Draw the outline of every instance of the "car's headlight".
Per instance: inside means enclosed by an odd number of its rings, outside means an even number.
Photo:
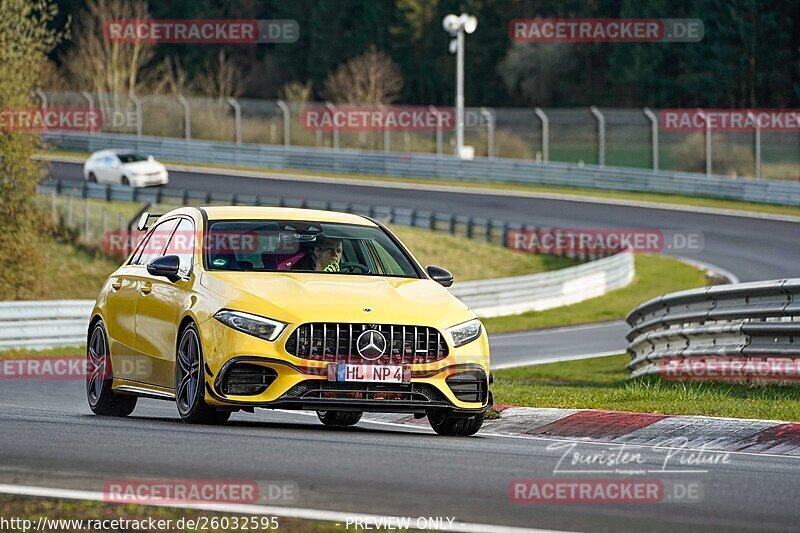
[[[449,336],[454,347],[458,347],[466,344],[476,339],[481,335],[482,329],[482,324],[477,318],[447,329],[446,332]]]
[[[243,312],[228,310],[221,310],[214,315],[215,319],[232,328],[265,340],[274,341],[280,334],[286,326],[284,323],[267,318]]]

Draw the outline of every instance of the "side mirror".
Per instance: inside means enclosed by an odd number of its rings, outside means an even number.
[[[432,265],[426,266],[426,271],[431,278],[432,279],[440,284],[445,287],[450,287],[453,283],[453,275],[447,270],[443,268]]]
[[[150,275],[165,277],[172,282],[176,281],[181,278],[178,274],[180,263],[178,255],[167,255],[151,260],[147,265],[147,270]]]

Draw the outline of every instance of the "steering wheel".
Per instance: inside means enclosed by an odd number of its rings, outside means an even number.
[[[357,262],[345,262],[340,264],[340,272],[353,273],[356,271],[354,270],[359,270],[361,274],[366,274],[370,272],[369,268],[365,265]]]

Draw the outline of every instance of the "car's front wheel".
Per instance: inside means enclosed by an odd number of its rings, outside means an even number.
[[[102,320],[98,320],[92,327],[87,348],[87,360],[86,389],[88,402],[91,409],[96,415],[122,417],[129,415],[134,411],[137,401],[137,397],[116,394],[112,389],[113,373],[107,335]]]
[[[450,410],[438,410],[428,414],[428,420],[433,430],[439,435],[454,436],[469,436],[473,435],[479,431],[485,419],[485,413],[482,413],[467,417],[453,414]]]
[[[359,422],[364,412],[356,411],[343,411],[329,410],[327,411],[317,411],[317,415],[319,419],[324,425],[331,426],[352,426]]]
[[[92,183],[97,183],[97,179],[95,174],[93,172],[89,172],[88,177],[88,181]]]
[[[194,324],[190,324],[181,331],[176,358],[175,379],[176,403],[180,417],[184,422],[194,424],[224,424],[229,418],[232,412],[226,411],[219,411],[205,402],[203,389],[205,381],[202,350],[197,329]]]

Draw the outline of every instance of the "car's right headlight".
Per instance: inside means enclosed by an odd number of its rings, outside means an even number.
[[[234,329],[265,340],[274,341],[286,327],[286,324],[281,322],[264,317],[243,312],[223,309],[215,314],[214,318],[226,325]]]
[[[454,347],[459,347],[477,339],[481,335],[482,329],[482,324],[477,318],[469,321],[452,327],[447,329],[446,332],[449,336]]]

